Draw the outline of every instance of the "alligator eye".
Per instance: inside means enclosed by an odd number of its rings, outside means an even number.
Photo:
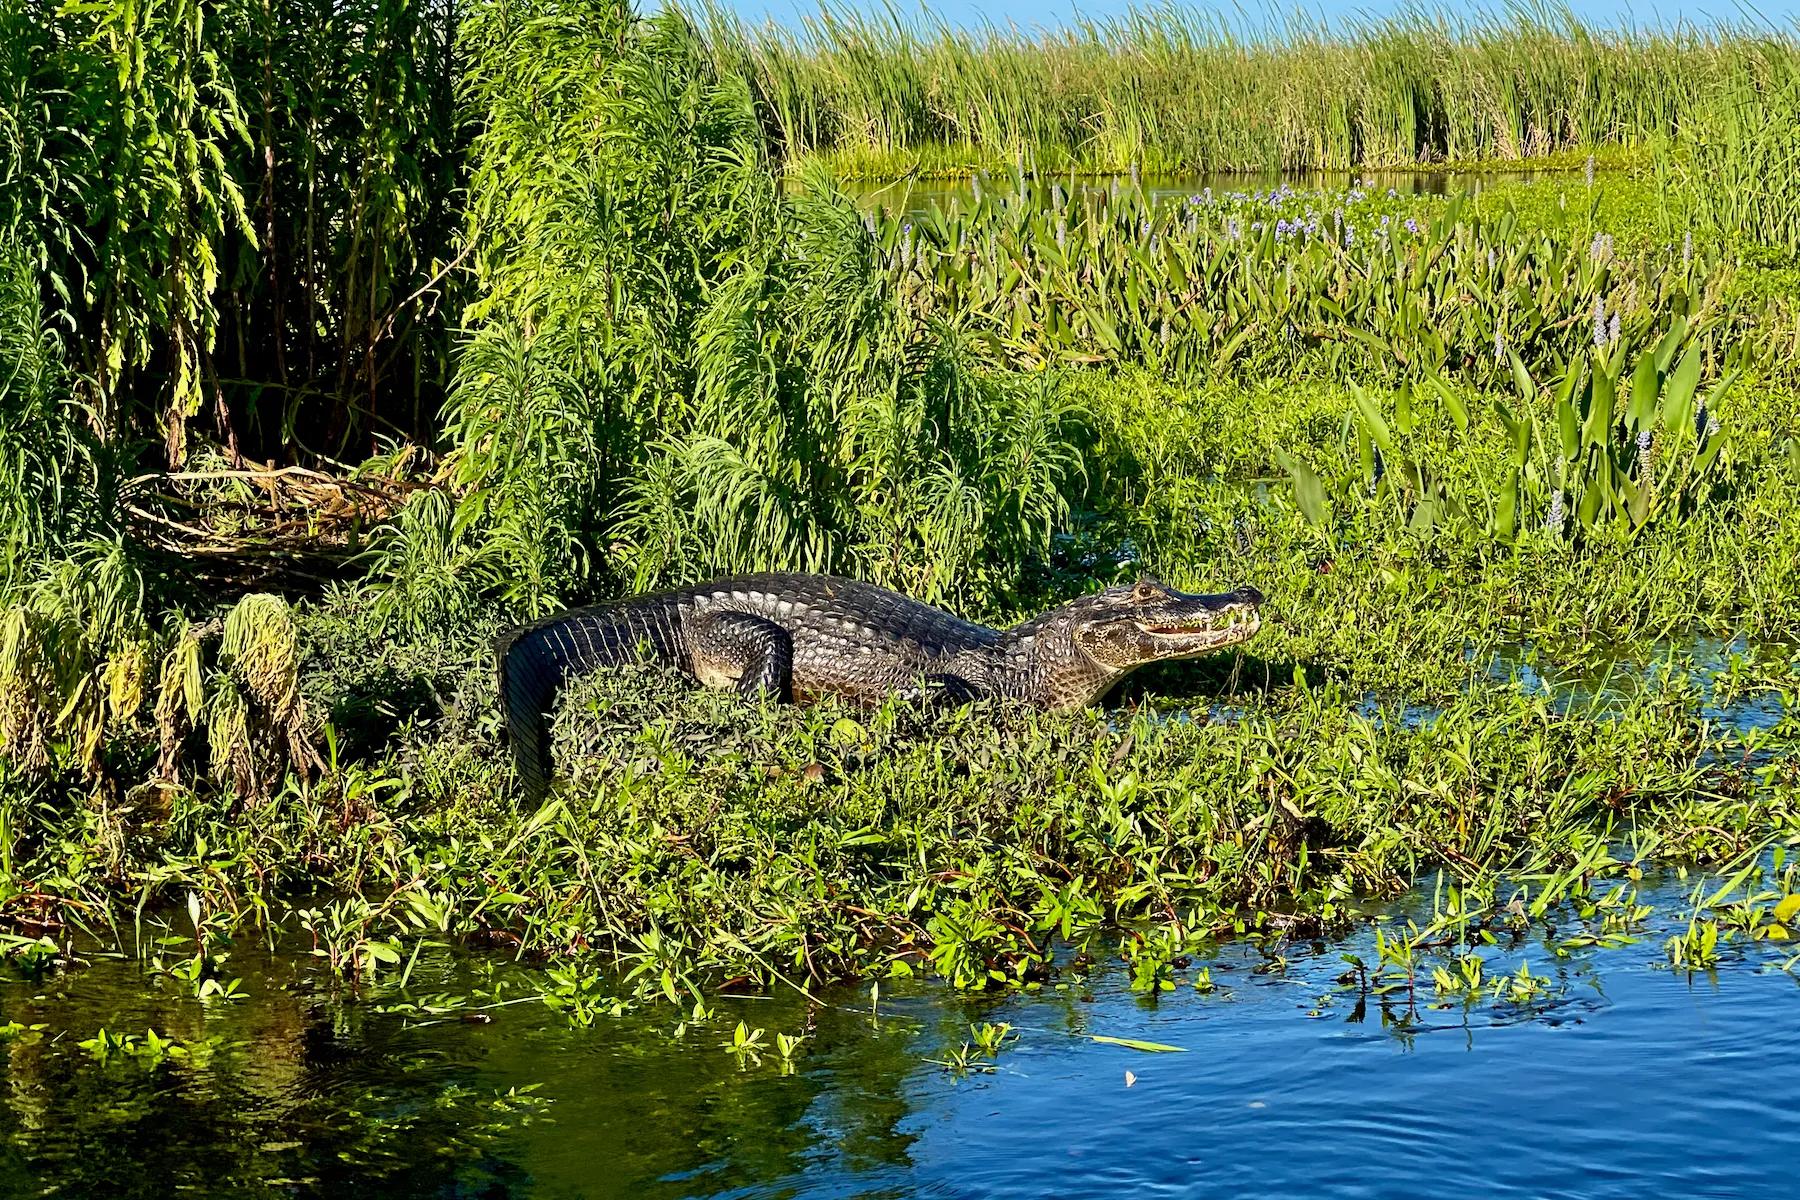
[[[1163,590],[1155,581],[1147,579],[1140,579],[1132,589],[1131,598],[1134,602],[1147,603],[1162,597]]]

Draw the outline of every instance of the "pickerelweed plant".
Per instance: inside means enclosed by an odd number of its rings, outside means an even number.
[[[1425,533],[1440,523],[1469,526],[1505,544],[1517,540],[1523,524],[1541,512],[1540,531],[1559,537],[1628,541],[1656,520],[1688,516],[1731,479],[1727,436],[1716,414],[1718,400],[1731,384],[1731,376],[1720,380],[1704,395],[1697,395],[1704,347],[1679,320],[1655,349],[1640,353],[1626,378],[1627,357],[1622,343],[1598,331],[1593,352],[1576,360],[1549,388],[1549,403],[1516,353],[1508,353],[1518,391],[1516,404],[1498,396],[1491,402],[1509,452],[1497,471],[1446,469],[1447,464],[1407,456],[1399,442],[1414,432],[1419,402],[1409,385],[1395,393],[1392,423],[1372,397],[1353,386],[1361,480],[1373,495],[1399,504],[1409,528]],[[1437,377],[1429,389],[1459,434],[1468,435],[1471,418],[1459,390]],[[1291,462],[1296,489],[1310,518],[1324,521],[1319,482],[1302,466]]]
[[[878,237],[913,305],[986,339],[1005,360],[1020,365],[1137,363],[1173,379],[1309,375],[1400,382],[1446,373],[1489,384],[1507,380],[1514,356],[1535,372],[1552,372],[1594,347],[1596,313],[1602,349],[1658,345],[1678,320],[1699,336],[1742,321],[1721,304],[1730,265],[1720,253],[1685,254],[1664,245],[1627,250],[1599,229],[1597,216],[1574,228],[1543,230],[1506,211],[1487,213],[1458,198],[1428,206],[1382,197],[1358,187],[1337,194],[1295,191],[1202,193],[1176,204],[1154,204],[1139,185],[1097,194],[1017,175],[980,191],[973,204],[881,217]],[[1585,202],[1598,214],[1598,192]]]

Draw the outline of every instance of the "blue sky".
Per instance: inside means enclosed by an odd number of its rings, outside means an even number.
[[[1764,0],[1751,6],[1734,0],[1651,0],[1632,4],[1621,0],[1568,0],[1567,6],[1584,19],[1603,26],[1668,24],[1679,20],[1705,25],[1720,20],[1737,23],[1754,14],[1792,29],[1800,18],[1800,0]],[[923,7],[959,25],[1016,23],[1022,27],[1065,25],[1075,13],[1095,18],[1119,14],[1132,6],[1131,0],[943,0]],[[1416,0],[1319,0],[1301,4],[1207,3],[1202,0],[1192,6],[1246,16],[1252,23],[1263,23],[1271,13],[1278,17],[1298,11],[1328,19],[1384,14],[1419,5]],[[728,6],[751,18],[772,17],[786,23],[819,10],[818,0],[723,0]],[[1471,3],[1424,4],[1454,13],[1499,9],[1502,5],[1478,1]],[[918,0],[897,0],[897,7],[905,14],[918,11]],[[879,0],[851,0],[854,7],[879,8]]]

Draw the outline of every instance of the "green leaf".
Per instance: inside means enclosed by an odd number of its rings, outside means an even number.
[[[1391,430],[1375,402],[1354,382],[1351,386],[1352,399],[1364,426],[1378,446],[1390,453],[1394,452],[1395,446]]]
[[[1323,485],[1317,474],[1304,464],[1277,449],[1276,456],[1281,466],[1289,473],[1293,483],[1296,502],[1303,516],[1313,525],[1322,527],[1327,524],[1328,516]]]
[[[1188,1048],[1143,1040],[1090,1034],[1085,1036],[1097,1043],[1120,1046],[1144,1052],[1155,1053],[1165,1053],[1186,1052]]]
[[[1413,397],[1411,385],[1403,382],[1395,394],[1395,407],[1396,411],[1395,424],[1402,435],[1410,434],[1414,428]]]
[[[1519,471],[1513,471],[1501,489],[1494,519],[1494,533],[1501,541],[1510,541],[1516,536],[1518,506],[1521,483],[1521,477]]]
[[[1672,322],[1669,330],[1656,349],[1654,361],[1655,369],[1659,374],[1666,374],[1687,334],[1688,326],[1686,318],[1678,317]]]
[[[1669,378],[1662,406],[1662,425],[1671,435],[1681,436],[1691,428],[1693,417],[1692,403],[1699,379],[1701,366],[1700,345],[1696,342],[1690,348]]]
[[[1604,368],[1596,370],[1592,379],[1588,409],[1582,432],[1582,440],[1585,445],[1604,447],[1610,445],[1616,394],[1616,376],[1612,371]]]
[[[1622,483],[1621,488],[1627,499],[1627,508],[1631,525],[1641,527],[1648,520],[1652,487],[1649,482],[1637,483],[1627,481]]]
[[[1528,404],[1536,400],[1537,388],[1525,366],[1515,350],[1509,346],[1507,351],[1515,384],[1521,396]]]
[[[1594,529],[1595,522],[1603,503],[1609,499],[1611,466],[1603,460],[1594,478],[1589,480],[1576,507],[1577,517],[1583,528],[1591,533]]]
[[[1493,403],[1494,411],[1504,427],[1513,446],[1513,467],[1521,471],[1528,461],[1531,439],[1532,421],[1528,407],[1519,418],[1514,418],[1505,401],[1495,397]]]
[[[1467,408],[1456,390],[1440,377],[1433,376],[1432,383],[1444,403],[1446,409],[1459,432],[1466,432],[1469,426],[1469,417]]]
[[[1428,535],[1437,523],[1439,506],[1431,500],[1423,500],[1417,506],[1408,524],[1410,531],[1419,535]]]
[[[1376,451],[1367,429],[1359,423],[1356,433],[1359,461],[1364,477],[1371,479],[1375,478]]]
[[[1627,411],[1627,423],[1634,433],[1648,426],[1655,411],[1661,378],[1654,354],[1646,354],[1638,361],[1633,377],[1630,402]]]
[[[1704,447],[1694,461],[1694,470],[1697,475],[1704,475],[1711,467],[1729,440],[1729,435],[1722,431],[1706,440]]]
[[[1573,397],[1565,395],[1559,397],[1556,404],[1558,424],[1562,451],[1565,461],[1573,461],[1577,456],[1581,447],[1581,437],[1580,420]]]

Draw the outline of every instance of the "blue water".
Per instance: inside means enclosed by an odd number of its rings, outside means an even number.
[[[1147,1056],[1120,1049],[1055,1045],[1019,1053],[1008,1072],[973,1086],[921,1085],[916,1191],[954,1195],[1098,1195],[1116,1191],[1187,1196],[1288,1195],[1371,1197],[1470,1195],[1633,1197],[1648,1195],[1791,1195],[1792,1149],[1800,1144],[1799,997],[1792,979],[1742,972],[1698,983],[1622,960],[1595,977],[1570,982],[1571,997],[1529,1019],[1472,1021],[1428,1013],[1425,1028],[1403,1039],[1381,1028],[1378,1015],[1353,1023],[1338,1011],[1308,1019],[1308,985],[1280,980],[1248,981],[1227,1001],[1185,1000],[1145,1014],[1122,996],[1099,998],[1092,1018],[1191,1048],[1187,1055]]]
[[[1716,971],[1692,975],[1668,968],[1663,939],[1685,925],[1696,881],[1668,877],[1639,888],[1655,912],[1632,946],[1554,950],[1580,923],[1571,910],[1483,950],[1491,980],[1527,967],[1544,992],[1524,1000],[1439,1001],[1429,974],[1451,951],[1427,950],[1414,997],[1368,995],[1342,956],[1378,961],[1370,926],[1341,941],[1225,944],[1182,970],[1176,990],[1151,1001],[1132,994],[1119,967],[1035,994],[969,998],[937,985],[890,982],[875,1000],[864,986],[799,997],[719,999],[709,1020],[678,1030],[684,1014],[661,1005],[579,1027],[531,997],[545,979],[529,969],[455,958],[419,965],[407,990],[335,985],[300,959],[240,953],[249,999],[210,1007],[146,981],[133,962],[98,959],[78,973],[0,985],[0,1020],[46,1028],[1,1036],[6,1087],[0,1094],[0,1195],[505,1197],[1500,1196],[1789,1196],[1800,1133],[1800,983],[1794,942],[1728,941]],[[100,1062],[76,1044],[97,1029],[153,1027],[212,1047],[180,1063]],[[985,1072],[945,1070],[973,1022],[1010,1023],[1018,1035]],[[768,1033],[760,1060],[722,1049],[739,1019]],[[776,1031],[807,1035],[789,1071],[772,1045]],[[1423,892],[1398,904],[1385,927],[1430,914]],[[1181,1046],[1159,1054],[1088,1040],[1095,1034]],[[446,989],[462,997],[435,1016],[406,1006]],[[1190,986],[1205,965],[1215,990]]]
[[[1764,690],[1721,698],[1720,679],[1736,660],[1792,664],[1800,662],[1793,645],[1754,642],[1741,634],[1728,638],[1698,636],[1640,646],[1623,644],[1572,665],[1556,650],[1523,643],[1509,647],[1492,657],[1487,667],[1487,677],[1497,682],[1515,681],[1523,690],[1549,697],[1561,710],[1601,714],[1619,710],[1643,697],[1647,688],[1668,680],[1684,681],[1697,689],[1701,695],[1700,714],[1705,720],[1738,733],[1770,728],[1782,721],[1784,710],[1779,695]]]
[[[1230,951],[1212,967],[1218,991],[1203,996],[1188,988],[1149,1004],[1109,977],[1087,994],[1020,998],[977,1007],[934,990],[887,1003],[879,1026],[834,1009],[821,1020],[820,1042],[801,1075],[759,1086],[819,1091],[782,1118],[744,1125],[723,1094],[692,1125],[697,1151],[677,1169],[597,1186],[577,1144],[540,1158],[534,1176],[544,1195],[916,1196],[1289,1195],[1388,1198],[1418,1196],[1789,1196],[1795,1147],[1800,1145],[1800,983],[1774,966],[1780,956],[1756,954],[1695,978],[1663,968],[1656,938],[1633,947],[1589,952],[1558,963],[1541,945],[1492,953],[1498,971],[1525,961],[1553,982],[1548,1000],[1390,1013],[1335,991],[1342,945],[1292,955],[1283,974],[1255,974],[1256,954]],[[1023,1035],[987,1075],[957,1076],[919,1061],[895,1077],[868,1074],[868,1042],[901,1042],[922,1060],[962,1035],[962,1018],[1016,1023]],[[614,1070],[603,1042],[549,1077],[547,1088],[577,1103]],[[793,1155],[758,1179],[744,1178],[745,1160],[797,1134]],[[1185,1053],[1149,1053],[1083,1040],[1087,1032],[1180,1045]]]

